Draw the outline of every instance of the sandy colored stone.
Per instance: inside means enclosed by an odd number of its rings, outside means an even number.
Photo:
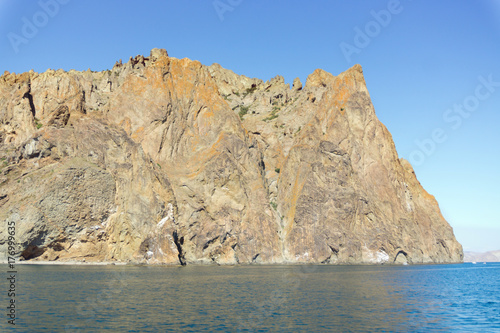
[[[462,247],[455,239],[452,229],[442,216],[436,200],[423,189],[408,162],[398,157],[391,135],[377,118],[359,64],[336,76],[319,69],[310,74],[304,87],[297,78],[291,88],[280,75],[266,82],[239,75],[218,65],[205,66],[195,60],[170,58],[165,50],[153,49],[150,55],[131,57],[127,63],[117,62],[111,70],[100,72],[50,70],[44,73],[3,74],[0,82],[0,220],[17,224],[17,254],[27,260],[106,262],[114,261],[175,264],[302,263],[437,263],[463,261]],[[0,226],[0,249],[3,257],[7,244],[6,222]]]

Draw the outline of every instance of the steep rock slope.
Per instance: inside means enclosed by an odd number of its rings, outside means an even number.
[[[400,263],[457,262],[463,259],[462,249],[451,228],[441,215],[436,200],[420,186],[409,163],[398,158],[390,133],[376,118],[359,64],[337,77],[318,69],[309,76],[304,87],[297,78],[291,89],[280,76],[266,82],[238,75],[217,65],[205,66],[196,61],[168,57],[165,50],[153,49],[149,57],[138,56],[105,72],[49,71],[42,73],[4,74],[0,79],[0,206],[2,257],[7,251],[7,222],[16,222],[18,255],[27,260],[125,261],[155,263],[331,263]]]

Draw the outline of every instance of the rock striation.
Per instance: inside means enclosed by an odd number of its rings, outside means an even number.
[[[7,223],[16,224],[16,255],[25,260],[94,261],[176,264],[301,263],[347,264],[370,263],[442,263],[463,261],[463,252],[450,227],[441,214],[436,200],[421,187],[410,164],[398,156],[390,133],[377,118],[359,64],[337,76],[318,69],[308,77],[304,86],[297,77],[291,88],[280,75],[266,82],[239,75],[216,64],[206,66],[195,60],[170,58],[165,50],[153,49],[149,57],[137,56],[124,63],[118,61],[111,70],[101,72],[49,70],[44,73],[3,74],[0,79],[0,221],[0,259],[6,259],[8,242]]]

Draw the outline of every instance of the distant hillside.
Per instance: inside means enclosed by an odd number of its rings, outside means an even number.
[[[500,250],[496,250],[498,251],[480,252],[475,252],[465,251],[464,254],[464,262],[500,262]]]

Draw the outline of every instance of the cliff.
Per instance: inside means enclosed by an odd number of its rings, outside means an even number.
[[[248,263],[439,263],[463,261],[462,247],[455,239],[452,229],[442,216],[436,200],[421,187],[410,164],[398,156],[390,133],[377,119],[359,64],[336,77],[319,69],[308,76],[305,86],[297,78],[291,88],[280,75],[266,82],[238,75],[217,65],[205,66],[195,60],[170,58],[165,50],[153,49],[149,57],[137,56],[104,72],[48,70],[44,73],[3,74],[0,78],[0,212],[0,256],[7,256],[7,223],[16,224],[17,255],[26,260],[73,260],[181,264],[210,263],[225,264]]]

